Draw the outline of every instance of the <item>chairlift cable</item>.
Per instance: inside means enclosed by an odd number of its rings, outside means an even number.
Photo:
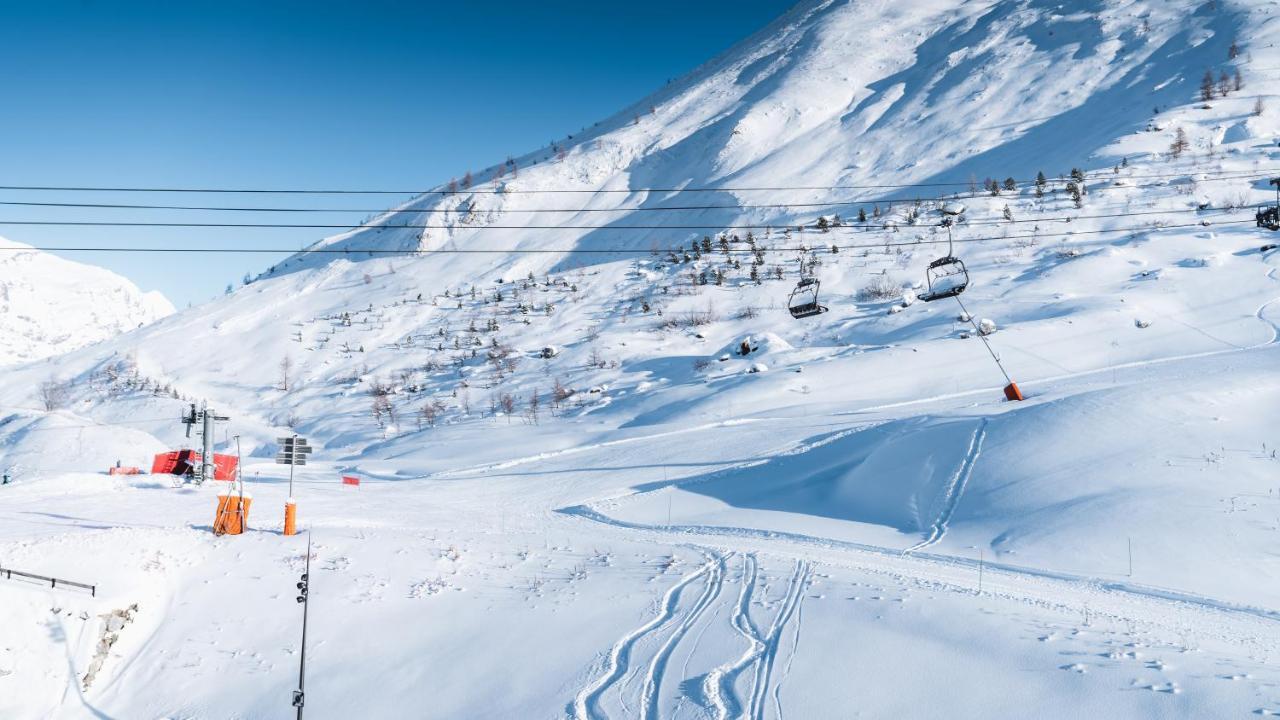
[[[973,327],[977,335],[982,341],[1008,383],[1012,385],[1013,381],[1003,366],[998,356],[994,351],[986,337],[982,332],[974,319],[973,315],[969,313],[958,295],[953,296],[960,307],[965,316]]]
[[[174,211],[297,213],[371,213],[380,217],[403,214],[438,212],[446,214],[465,215],[466,211],[432,208],[397,208],[373,210],[357,208],[247,207],[221,206],[130,204],[13,201],[0,201],[0,206],[64,209],[149,210]],[[565,213],[685,212],[719,210],[736,210],[827,207],[864,204],[869,201],[853,200],[840,200],[827,202],[724,205],[696,205],[602,208],[504,208],[491,211],[503,214]],[[1144,210],[1104,214],[1056,215],[1011,220],[994,219],[969,222],[968,225],[989,224],[996,225],[1041,222],[1069,222],[1082,219],[1096,219],[1150,215],[1187,213],[1230,212],[1232,208],[1177,208],[1161,210]],[[862,222],[843,222],[838,225],[831,225],[831,229],[848,228],[882,229],[886,223]],[[781,231],[806,224],[802,222],[780,222],[771,226]],[[371,221],[363,224],[342,226],[355,229],[381,227]],[[477,226],[470,229],[483,229],[488,226]],[[476,212],[492,212],[482,209]]]
[[[652,249],[630,248],[444,248],[428,250],[420,249],[358,248],[321,248],[301,249],[295,248],[159,247],[87,246],[0,246],[0,251],[21,252],[33,250],[55,252],[126,252],[149,253],[251,254],[276,254],[299,255],[313,254],[413,256],[463,254],[644,254],[651,253]],[[1221,221],[1210,225],[1192,223],[1158,226],[1121,227],[1082,231],[962,238],[954,243],[973,243],[999,241],[1033,240],[1128,232],[1153,233],[1160,231],[1256,223],[1254,219]],[[919,238],[911,241],[841,244],[842,249],[877,249],[940,244],[946,240]],[[793,246],[782,247],[747,249],[729,249],[730,254],[769,253],[792,253],[801,248]],[[679,249],[677,247],[659,249],[663,252]]]
[[[44,220],[0,220],[0,226],[114,227],[205,228],[240,229],[317,229],[338,230],[350,233],[371,230],[416,229],[455,230],[539,230],[636,231],[653,231],[657,230],[682,231],[776,230],[781,232],[802,224],[718,224],[714,223],[677,225],[565,225],[561,224],[541,225],[483,225],[472,227],[444,224],[424,224],[354,225],[348,224],[180,222],[136,221],[66,221]],[[855,230],[865,226],[842,225],[832,229]],[[1051,222],[1059,219],[1036,219],[1035,222]],[[870,229],[885,229],[880,225],[874,225]],[[1129,213],[1115,215],[1115,217],[1128,217]],[[1162,211],[1147,214],[1167,214]],[[980,224],[1005,224],[984,222]],[[909,228],[928,226],[905,226]],[[895,226],[900,230],[904,226]]]
[[[306,188],[148,187],[29,185],[22,184],[0,185],[0,190],[43,192],[118,192],[141,193],[275,194],[284,195],[408,195],[412,196],[474,194],[591,194],[684,193],[811,191],[851,189],[885,190],[893,189],[955,187],[968,188],[977,185],[975,180],[959,181],[882,184],[856,184],[813,186],[749,186],[642,188],[513,188],[509,187],[450,189],[328,189]],[[1186,171],[1120,176],[1124,179],[1154,179],[1204,175],[1196,181],[1219,179],[1240,179],[1280,172],[1279,168],[1210,172]],[[1035,180],[1014,180],[1019,185],[1032,185]],[[493,183],[492,179],[479,184]]]

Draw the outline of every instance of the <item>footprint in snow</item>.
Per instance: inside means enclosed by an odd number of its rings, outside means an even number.
[[[412,585],[409,592],[409,598],[416,599],[438,594],[452,586],[442,578],[430,579]]]
[[[1082,663],[1073,663],[1059,667],[1060,669],[1077,673],[1078,674],[1084,674],[1088,672],[1088,666]]]

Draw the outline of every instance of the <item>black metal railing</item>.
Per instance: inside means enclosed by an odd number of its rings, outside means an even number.
[[[96,584],[91,584],[83,583],[16,570],[8,568],[0,567],[0,576],[12,580],[14,576],[49,583],[51,588],[56,588],[60,586],[67,586],[89,590],[92,596],[96,597]]]

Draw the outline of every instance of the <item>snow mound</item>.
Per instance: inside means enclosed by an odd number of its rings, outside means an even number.
[[[713,355],[721,358],[727,355],[731,357],[746,357],[755,358],[767,356],[776,353],[794,350],[793,346],[774,332],[763,332],[741,336],[727,345],[721,348]]]

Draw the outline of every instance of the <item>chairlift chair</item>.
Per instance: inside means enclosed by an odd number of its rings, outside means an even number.
[[[957,296],[964,292],[969,282],[969,277],[964,264],[959,258],[949,255],[929,263],[926,273],[928,288],[927,292],[917,298],[923,301],[928,302]]]
[[[818,303],[820,286],[820,282],[815,278],[801,278],[795,289],[791,291],[788,301],[788,309],[793,318],[800,319],[807,318],[827,312],[828,308]]]
[[[1267,229],[1273,231],[1280,231],[1280,208],[1276,207],[1265,206],[1258,208],[1256,215],[1256,222],[1258,227]]]
[[[1277,200],[1275,206],[1262,206],[1258,208],[1256,215],[1256,222],[1258,227],[1265,228],[1272,231],[1276,231],[1280,230],[1280,178],[1275,178],[1270,180],[1270,184],[1277,188]]]

